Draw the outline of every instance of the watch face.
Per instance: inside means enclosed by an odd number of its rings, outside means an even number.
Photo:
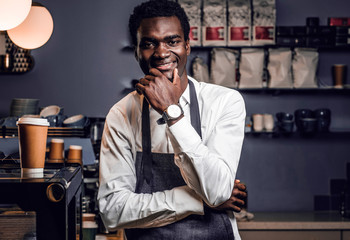
[[[170,105],[167,110],[167,112],[170,118],[177,118],[181,115],[182,111],[181,113],[181,108],[177,105]]]

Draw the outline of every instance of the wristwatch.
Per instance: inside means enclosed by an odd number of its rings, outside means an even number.
[[[182,107],[181,108],[180,104],[173,104],[169,106],[168,107],[163,113],[162,117],[164,120],[166,122],[170,120],[175,120],[180,117],[184,113]]]

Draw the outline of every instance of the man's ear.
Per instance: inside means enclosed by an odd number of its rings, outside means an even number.
[[[187,56],[189,56],[191,51],[190,42],[189,38],[187,41],[186,39],[186,45],[185,45]]]

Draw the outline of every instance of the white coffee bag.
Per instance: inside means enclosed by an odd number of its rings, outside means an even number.
[[[247,46],[251,45],[251,2],[248,0],[228,0],[228,46]]]
[[[238,88],[263,88],[263,78],[264,58],[265,54],[263,49],[259,48],[242,48],[241,53],[239,68],[240,76]]]
[[[207,65],[203,59],[199,57],[195,57],[192,62],[192,65],[191,63],[193,77],[198,81],[203,82],[209,82],[209,70]]]
[[[316,74],[318,65],[319,55],[317,49],[311,48],[294,48],[294,54],[292,64],[293,82],[295,88],[317,88],[317,76]]]
[[[253,36],[252,45],[262,45],[275,44],[275,35],[276,15],[275,0],[252,0],[253,10]]]
[[[270,88],[293,88],[292,73],[292,51],[288,48],[270,48],[269,51],[268,63],[267,68],[269,73],[268,86]]]
[[[203,14],[202,39],[203,39],[202,46],[226,46],[227,33],[226,8],[226,0],[203,0]]]
[[[238,68],[238,61],[237,61],[239,54],[238,50],[222,48],[213,48],[211,52],[211,63],[210,82],[216,84],[227,87],[234,88],[238,87],[236,82],[237,76],[236,76]]]
[[[190,31],[189,35],[190,43],[191,46],[201,46],[201,1],[195,0],[178,0],[178,2],[182,7],[185,11],[188,17],[190,25]]]

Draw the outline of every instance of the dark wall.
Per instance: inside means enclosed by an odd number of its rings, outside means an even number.
[[[50,40],[42,47],[32,51],[35,61],[34,69],[28,73],[20,75],[0,75],[0,117],[8,116],[11,98],[40,98],[40,107],[54,104],[64,107],[65,114],[72,115],[81,113],[91,117],[105,116],[112,105],[130,91],[132,79],[137,79],[142,75],[131,51],[123,49],[129,45],[127,27],[128,18],[134,6],[142,0],[106,1],[90,1],[47,0],[39,1],[48,8],[54,18],[54,31]],[[313,196],[317,194],[329,194],[329,180],[333,178],[345,178],[345,164],[349,159],[349,138],[328,137],[308,139],[297,137],[283,137],[277,138],[246,136],[238,176],[249,186],[249,207],[250,211],[299,210],[313,210]],[[275,113],[279,111],[293,112],[296,108],[307,107],[313,109],[321,107],[328,107],[332,109],[332,129],[349,129],[350,110],[349,105],[349,95],[343,94],[312,93],[298,94],[291,93],[278,95],[255,93],[244,93],[248,115],[255,113]],[[328,16],[349,16],[350,4],[347,0],[315,0],[311,1],[297,0],[276,0],[277,12],[277,25],[305,25],[306,17],[319,16],[321,25],[326,25]],[[350,66],[349,51],[321,51],[318,74],[319,78],[324,83],[331,83],[331,65],[335,63],[345,63]],[[196,55],[209,56],[207,51],[194,50],[189,62]]]

